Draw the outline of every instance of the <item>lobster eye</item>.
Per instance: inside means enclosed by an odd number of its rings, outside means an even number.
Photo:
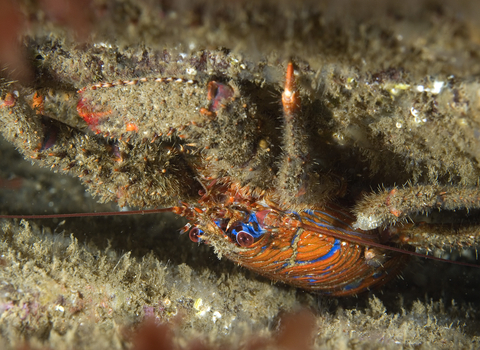
[[[245,231],[241,231],[237,233],[236,238],[238,244],[243,247],[247,247],[251,246],[254,242],[254,237],[249,233]]]
[[[196,243],[201,241],[201,238],[203,231],[197,228],[198,227],[194,227],[190,230],[189,235],[189,237],[192,241]]]

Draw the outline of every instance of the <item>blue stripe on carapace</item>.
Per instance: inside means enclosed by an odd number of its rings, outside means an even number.
[[[304,210],[304,212],[314,217],[320,221],[320,222],[324,222],[324,223],[328,224],[328,221],[318,216],[317,213],[318,211],[313,210],[309,209],[305,209],[307,210]]]
[[[335,231],[349,235],[350,235],[366,239],[372,239],[372,235],[366,234],[360,233],[362,232],[346,230],[342,228],[330,225],[331,224],[323,224],[307,217],[303,217],[303,218],[321,228],[324,228],[328,230]],[[328,235],[328,232],[324,234]]]
[[[354,228],[350,225],[336,216],[331,215],[326,212],[322,211],[314,211],[317,212],[321,212],[322,214],[335,220],[338,221],[349,228],[349,229],[354,230]],[[346,214],[342,212],[329,207],[328,209],[333,212],[339,213],[341,215],[345,216]]]
[[[316,218],[319,222],[313,220],[309,218],[305,217],[304,218],[311,222],[315,223],[319,226],[326,225],[325,227],[333,227],[335,226],[330,225],[330,222],[324,219],[317,214],[324,215],[341,223],[349,228],[349,230],[346,230],[340,227],[335,227],[336,230],[338,230],[344,233],[367,239],[371,239],[373,235],[364,234],[357,231],[350,225],[336,216],[331,215],[326,212],[317,210],[307,209],[304,212]],[[342,215],[347,215],[340,211],[330,207],[329,208],[330,211],[338,213]]]
[[[329,265],[324,269],[321,271],[325,271],[325,272],[333,268],[335,266],[333,265]]]
[[[248,233],[254,237],[254,238],[258,238],[263,235],[267,232],[259,223],[255,213],[253,211],[247,218],[246,222],[237,222],[242,228],[238,230],[232,228],[231,233],[236,236],[240,231],[244,231]],[[226,221],[218,220],[213,221],[221,229],[225,231]]]
[[[349,284],[344,287],[343,286],[343,290],[347,291],[350,290],[357,288],[362,284],[363,280],[364,279],[360,280],[359,280]]]
[[[295,264],[298,264],[303,265],[315,263],[319,261],[325,260],[331,258],[341,247],[341,243],[339,239],[335,239],[335,241],[333,245],[329,251],[324,255],[312,260],[300,261],[295,261]]]
[[[238,232],[243,231],[247,232],[255,238],[258,238],[267,232],[267,230],[263,229],[261,225],[258,222],[258,220],[254,212],[249,215],[247,222],[240,222],[239,224],[241,225],[242,229],[238,231],[235,229],[232,230],[232,232],[235,236],[239,233]]]

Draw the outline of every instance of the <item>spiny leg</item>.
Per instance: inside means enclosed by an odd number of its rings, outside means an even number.
[[[435,185],[425,185],[407,186],[403,188],[394,188],[367,195],[355,208],[354,212],[357,218],[354,227],[367,230],[383,226],[392,225],[400,221],[406,221],[409,216],[419,213],[428,214],[435,209],[452,211],[461,210],[480,209],[480,192],[478,187],[469,187],[458,185]],[[463,222],[459,224],[433,224],[423,223],[407,224],[388,227],[385,232],[392,240],[397,236],[401,244],[407,243],[418,248],[427,250],[436,249],[452,249],[466,247],[478,247],[480,243],[480,227],[478,223],[467,223]]]
[[[373,193],[366,196],[355,206],[354,213],[357,219],[354,227],[366,230],[370,230],[382,226],[394,224],[400,221],[404,221],[411,215],[418,213],[427,214],[435,209],[442,210],[480,209],[480,189],[477,187],[469,187],[458,185],[445,185],[436,184],[432,185],[426,185],[406,186],[403,188],[395,188],[382,191],[378,193]]]
[[[305,182],[307,175],[305,163],[308,155],[308,149],[305,137],[305,125],[300,117],[301,109],[301,101],[296,86],[293,63],[289,62],[287,70],[284,92],[282,94],[283,113],[284,119],[283,142],[283,159],[280,166],[278,177],[278,184],[281,196],[280,200],[282,204],[289,204],[293,201],[296,202],[300,196],[304,195],[306,191]]]
[[[321,174],[314,167],[314,162],[310,153],[309,141],[307,135],[312,134],[308,128],[306,117],[302,114],[301,101],[295,79],[294,65],[291,61],[287,67],[286,77],[284,91],[282,94],[283,114],[284,118],[283,139],[283,158],[279,166],[276,185],[279,196],[279,200],[282,205],[286,205],[295,210],[318,206],[321,201],[326,199],[331,195],[337,192],[341,185],[341,181],[326,174]]]

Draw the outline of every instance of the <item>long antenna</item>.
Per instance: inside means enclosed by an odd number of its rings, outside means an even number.
[[[141,210],[123,211],[117,212],[101,212],[81,213],[59,214],[51,214],[29,215],[0,215],[0,219],[38,219],[61,218],[66,218],[87,217],[110,216],[135,215],[139,215],[159,213],[166,212],[174,212],[175,207],[170,207],[168,208],[155,209]]]

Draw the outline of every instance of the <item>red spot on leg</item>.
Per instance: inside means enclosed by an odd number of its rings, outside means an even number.
[[[201,108],[200,110],[200,114],[201,114],[211,119],[215,119],[214,118],[216,115],[217,114],[211,111],[206,108]]]
[[[16,98],[14,94],[10,93],[7,93],[4,100],[0,100],[0,108],[7,107],[11,107],[15,106],[16,102]]]
[[[396,217],[398,218],[399,217],[403,214],[402,211],[396,208],[391,205],[391,198],[396,195],[397,191],[397,189],[392,189],[389,194],[385,201],[386,206],[388,207],[390,213]]]
[[[97,111],[95,106],[90,105],[85,99],[80,99],[77,105],[77,111],[78,113],[90,127],[92,131],[96,132],[97,134],[100,133],[98,126],[100,124],[100,120],[106,116],[111,114],[112,112],[111,110],[105,111]]]
[[[127,123],[126,126],[126,130],[129,131],[133,131],[138,132],[139,128],[138,127],[135,123]]]
[[[37,92],[35,92],[32,102],[31,107],[35,110],[36,114],[40,114],[40,115],[44,114],[44,97],[40,94]]]

